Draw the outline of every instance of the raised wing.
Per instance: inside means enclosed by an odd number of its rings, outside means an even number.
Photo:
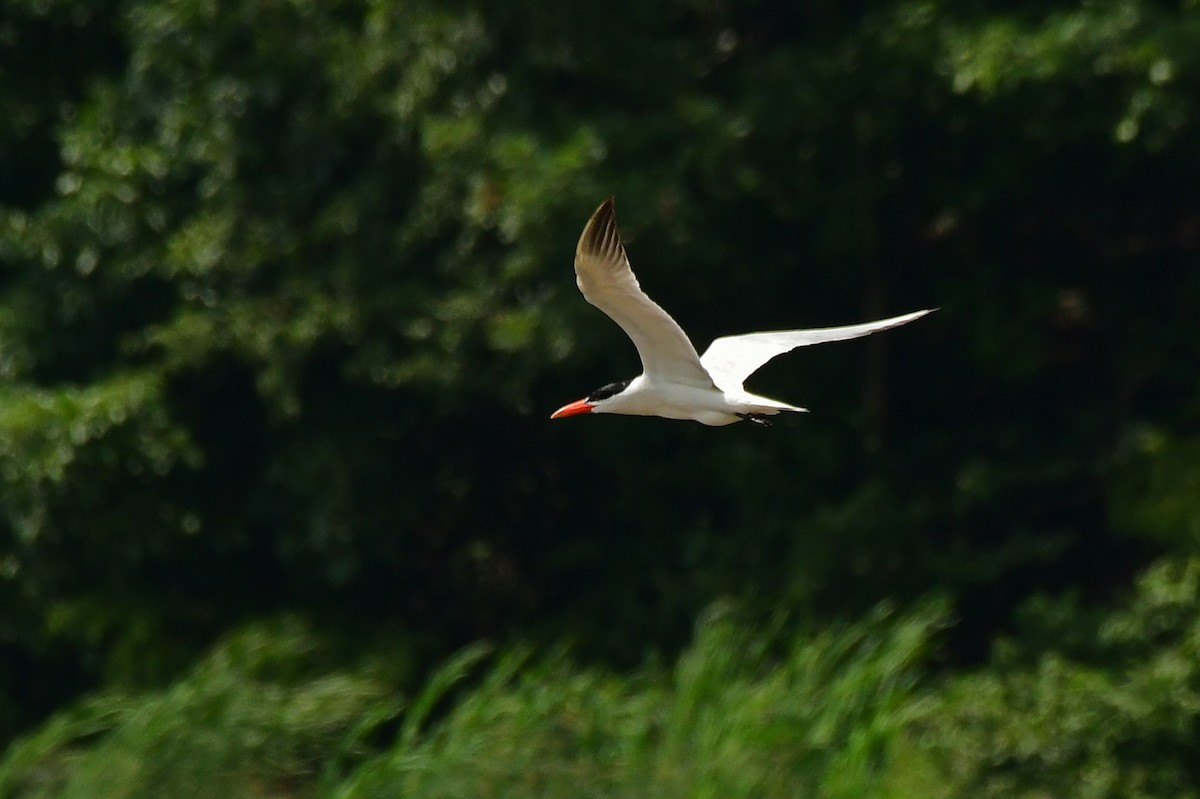
[[[701,358],[701,363],[718,387],[725,391],[740,390],[745,379],[773,358],[799,347],[828,342],[853,339],[902,325],[928,314],[932,310],[922,310],[887,319],[854,325],[817,329],[765,332],[723,337],[714,340]]]
[[[617,229],[613,200],[610,196],[595,212],[585,227],[577,245],[575,264],[578,287],[586,299],[616,322],[632,340],[637,349],[647,376],[683,384],[710,387],[714,384],[702,365],[693,345],[677,323],[642,291],[631,269]]]

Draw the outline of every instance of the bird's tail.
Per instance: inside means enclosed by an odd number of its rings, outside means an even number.
[[[783,411],[807,413],[808,409],[801,407],[792,405],[768,398],[755,395],[748,395],[746,399],[752,413],[770,415],[775,415]]]

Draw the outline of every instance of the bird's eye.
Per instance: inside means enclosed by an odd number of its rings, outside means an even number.
[[[628,386],[631,381],[626,380],[608,384],[592,392],[587,398],[587,402],[597,402],[611,397],[621,392]]]

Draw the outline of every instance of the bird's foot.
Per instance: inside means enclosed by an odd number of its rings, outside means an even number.
[[[744,413],[742,414],[736,414],[742,419],[747,420],[764,427],[771,427],[772,423],[766,414],[756,413]]]

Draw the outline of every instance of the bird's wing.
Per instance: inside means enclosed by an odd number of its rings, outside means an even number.
[[[714,383],[704,368],[693,345],[678,324],[642,291],[632,271],[619,235],[615,217],[613,199],[609,198],[595,212],[583,230],[577,246],[575,264],[578,287],[587,300],[606,314],[622,328],[637,347],[646,376],[689,385],[712,387]]]
[[[905,324],[928,314],[932,310],[922,310],[887,319],[854,325],[817,329],[765,332],[723,337],[714,340],[701,358],[701,363],[718,386],[725,391],[740,389],[744,380],[773,358],[799,347],[828,342],[852,339]]]

